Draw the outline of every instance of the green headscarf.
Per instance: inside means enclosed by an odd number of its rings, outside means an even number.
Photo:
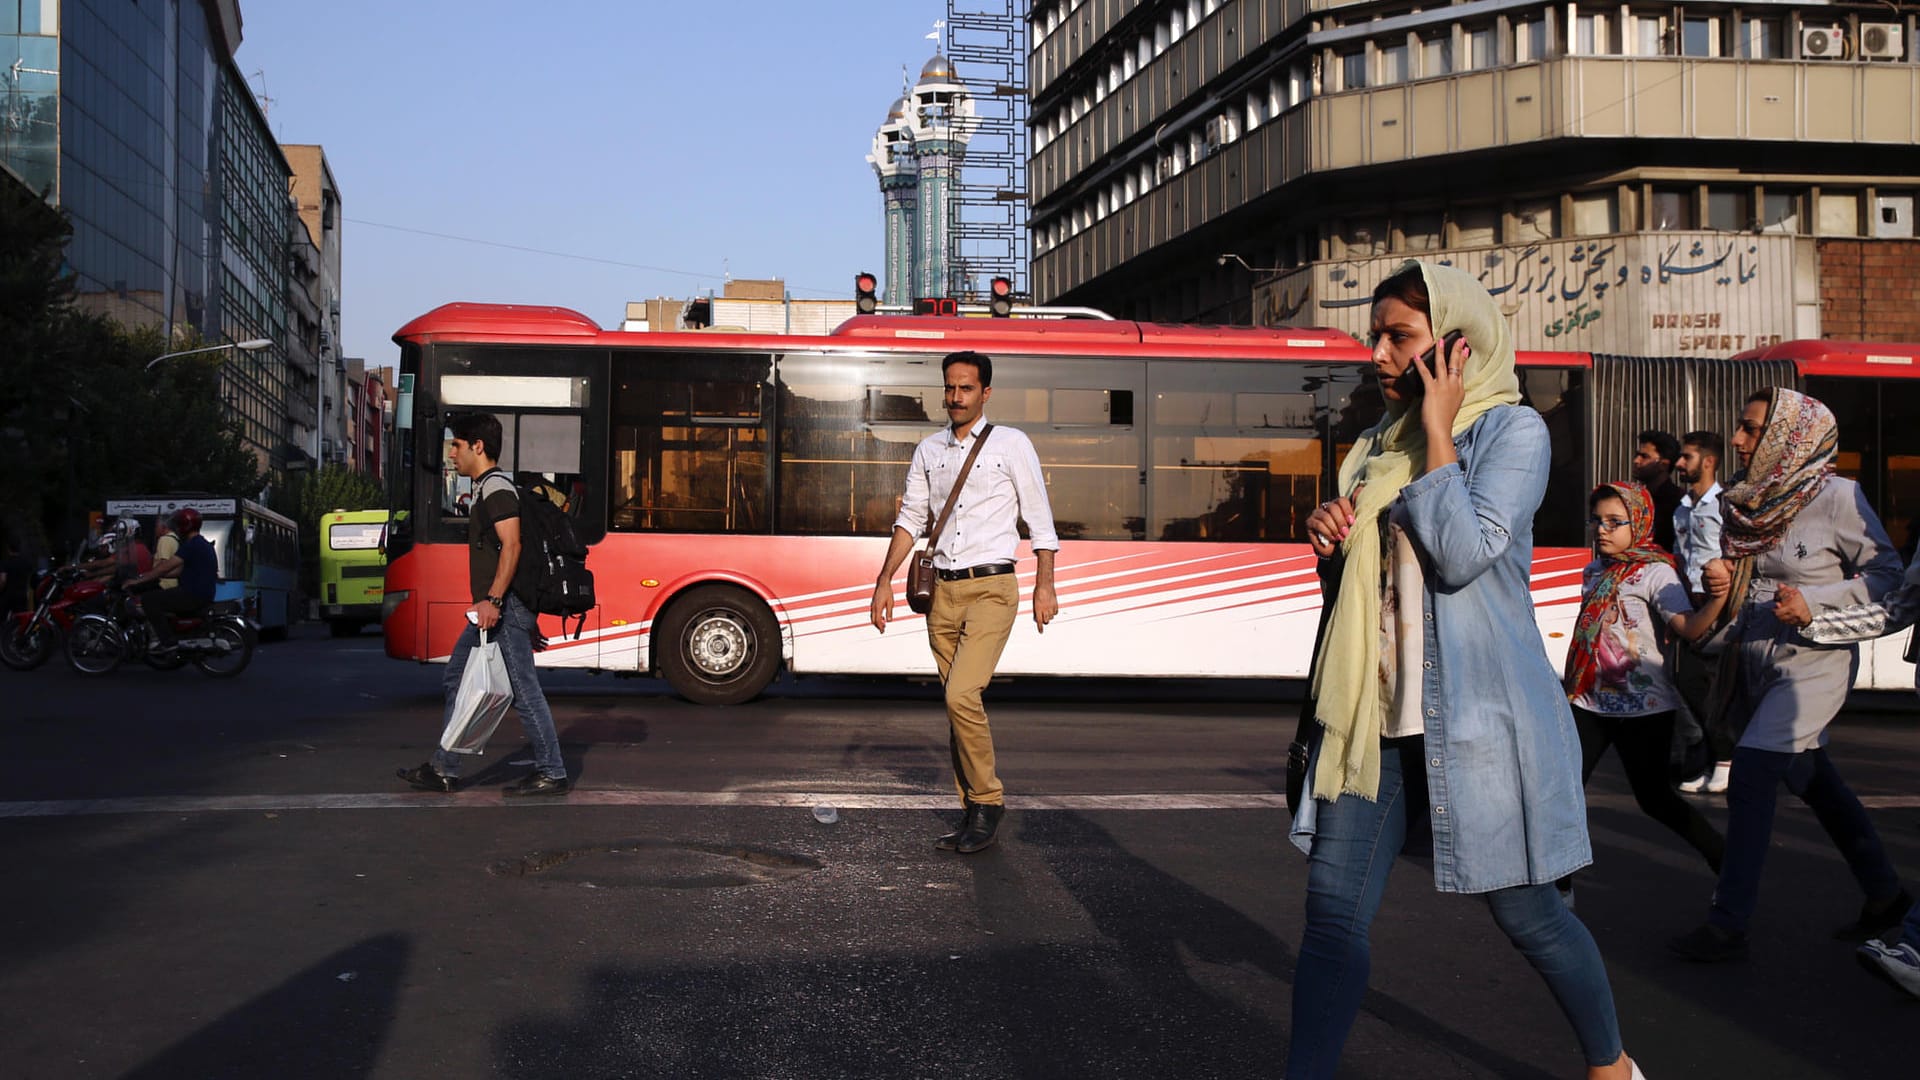
[[[1376,799],[1379,784],[1381,717],[1379,659],[1383,558],[1378,521],[1406,484],[1426,471],[1427,441],[1416,398],[1413,402],[1388,400],[1385,417],[1358,438],[1339,468],[1338,492],[1356,501],[1354,526],[1343,545],[1345,563],[1341,586],[1320,647],[1321,661],[1314,678],[1317,718],[1325,729],[1313,787],[1317,797],[1330,800],[1344,794]],[[1483,285],[1462,270],[1411,259],[1395,273],[1418,267],[1429,291],[1431,328],[1436,341],[1452,330],[1461,330],[1472,352],[1463,372],[1465,399],[1451,429],[1456,437],[1493,408],[1522,402],[1509,327]]]

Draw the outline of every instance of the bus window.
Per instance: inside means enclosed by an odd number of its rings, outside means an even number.
[[[1152,457],[1152,537],[1163,540],[1232,540],[1303,541],[1306,518],[1320,501],[1325,458],[1319,391],[1325,371],[1292,365],[1242,365],[1225,378],[1218,372],[1155,364],[1151,389]]]
[[[908,468],[916,445],[945,419],[937,357],[846,358],[818,356],[791,356],[782,358],[779,388],[779,529],[780,533],[888,535],[896,518]]]
[[[1905,421],[1902,408],[1916,390],[1912,380],[1811,376],[1806,379],[1807,393],[1826,404],[1835,416],[1838,430],[1837,473],[1857,481],[1897,547],[1903,548],[1911,542],[1915,526],[1920,523],[1920,429]]]
[[[1055,385],[1045,389],[997,388],[988,409],[989,418],[1017,422],[1033,442],[1043,470],[1057,535],[1064,540],[1145,539],[1142,431],[1135,426],[1136,387],[1142,388],[1142,366],[1136,362],[1063,361],[1036,358],[1007,364],[1009,374],[995,379],[1024,381],[1044,373]],[[1004,406],[1003,394],[1019,404],[1016,409]]]
[[[683,356],[651,355],[616,356],[612,418],[612,529],[616,531],[667,531],[705,533],[766,532],[770,527],[767,486],[767,418],[762,407],[764,384],[772,373],[770,356]]]

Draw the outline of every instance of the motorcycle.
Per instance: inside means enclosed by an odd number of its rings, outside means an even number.
[[[42,576],[37,586],[34,606],[30,609],[13,613],[0,631],[0,662],[15,670],[33,670],[50,658],[78,617],[100,607],[107,587],[101,581],[85,580],[85,573],[70,567],[64,567]]]
[[[123,591],[113,590],[107,612],[81,615],[66,634],[66,656],[71,667],[81,675],[94,676],[109,674],[127,660],[140,660],[159,670],[175,670],[190,662],[211,677],[228,677],[239,674],[249,665],[260,628],[243,614],[238,601],[216,602],[205,615],[174,618],[173,624],[179,646],[171,654],[156,654],[157,643],[143,614]]]

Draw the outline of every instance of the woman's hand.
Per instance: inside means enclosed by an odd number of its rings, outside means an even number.
[[[1802,593],[1794,586],[1783,584],[1777,587],[1774,610],[1776,617],[1785,625],[1797,628],[1805,628],[1812,620],[1810,609]]]
[[[1306,521],[1310,543],[1317,556],[1323,558],[1329,558],[1338,551],[1341,543],[1347,536],[1355,519],[1353,502],[1343,496],[1320,504]],[[1360,493],[1356,489],[1355,498]]]
[[[1444,336],[1435,351],[1435,359],[1432,364],[1423,363],[1423,356],[1416,356],[1412,363],[1420,368],[1425,384],[1421,417],[1430,445],[1436,441],[1451,442],[1453,435],[1453,425],[1464,402],[1465,392],[1463,371],[1471,350],[1468,342],[1462,337],[1455,342],[1449,355],[1441,354],[1445,346]]]

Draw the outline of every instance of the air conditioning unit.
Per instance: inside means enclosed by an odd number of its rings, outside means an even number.
[[[1836,27],[1802,26],[1800,37],[1802,59],[1842,59],[1847,51],[1847,39],[1843,29]]]
[[[1900,59],[1904,56],[1903,29],[1902,24],[1876,23],[1863,23],[1860,27],[1860,55],[1867,58]]]

